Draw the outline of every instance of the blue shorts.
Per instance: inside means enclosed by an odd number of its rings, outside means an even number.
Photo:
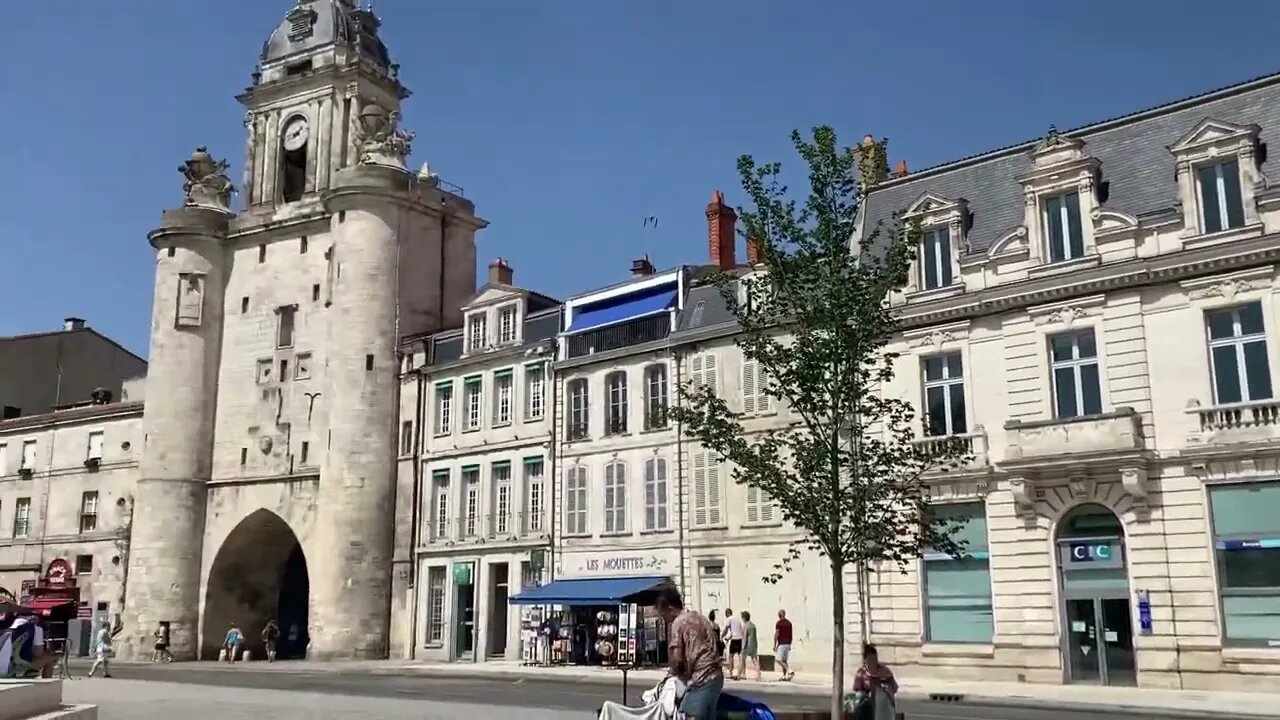
[[[723,676],[687,690],[680,705],[681,712],[698,720],[714,720],[717,716],[716,708],[724,683]]]

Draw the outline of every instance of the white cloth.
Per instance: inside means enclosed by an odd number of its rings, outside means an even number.
[[[645,704],[635,708],[629,707],[616,702],[606,701],[600,709],[599,720],[678,720],[679,704],[685,692],[685,686],[679,679],[667,677],[653,688],[642,693],[642,700]]]
[[[894,696],[882,687],[874,694],[874,712],[873,716],[874,720],[895,720],[896,716],[896,704]]]
[[[731,617],[727,622],[727,635],[730,640],[744,640],[744,627],[742,621],[737,617]]]

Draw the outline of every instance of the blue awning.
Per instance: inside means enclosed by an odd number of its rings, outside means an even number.
[[[579,332],[668,311],[676,305],[677,289],[671,285],[665,285],[644,293],[625,295],[591,304],[576,309],[568,332]]]
[[[544,586],[529,589],[508,599],[509,604],[522,605],[557,605],[578,606],[619,604],[626,599],[673,583],[668,576],[640,576],[632,577],[577,578],[556,580]]]

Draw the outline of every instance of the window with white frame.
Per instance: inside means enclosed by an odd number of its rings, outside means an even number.
[[[1100,380],[1096,343],[1093,329],[1056,334],[1049,338],[1055,409],[1055,417],[1063,419],[1098,414],[1102,412]]]
[[[476,466],[471,466],[462,469],[461,473],[464,490],[464,503],[465,511],[463,527],[463,536],[468,537],[473,537],[478,533],[479,513],[479,482],[480,468]]]
[[[526,458],[524,462],[525,528],[526,533],[540,533],[544,527],[545,486],[544,473],[544,462],[542,458]]]
[[[498,313],[499,317],[499,342],[504,344],[514,342],[517,338],[517,320],[518,314],[516,305],[509,305],[499,309]]]
[[[91,431],[88,436],[87,451],[86,458],[90,460],[101,460],[103,456],[104,431]]]
[[[767,390],[763,369],[757,360],[744,358],[742,365],[742,378],[743,412],[748,415],[772,412],[772,399]]]
[[[1262,307],[1260,302],[1252,302],[1240,306],[1207,312],[1206,321],[1215,404],[1229,404],[1273,399],[1273,390],[1270,374]]]
[[[921,246],[921,258],[920,269],[922,289],[927,290],[951,286],[953,279],[950,228],[943,226],[924,231]]]
[[[511,526],[511,502],[512,498],[511,475],[511,463],[506,461],[492,463],[491,472],[494,488],[494,515],[493,530],[496,535],[502,536],[509,533]]]
[[[1196,188],[1203,232],[1210,233],[1242,227],[1245,223],[1241,187],[1239,163],[1236,158],[1223,162],[1201,165],[1195,168]]]
[[[480,429],[481,425],[482,405],[482,377],[477,376],[464,379],[464,408],[463,431],[474,431]]]
[[[439,643],[443,641],[446,584],[447,574],[446,568],[442,566],[429,567],[427,581],[427,633],[426,642],[431,643]]]
[[[693,453],[693,525],[701,527],[716,527],[723,525],[722,506],[721,472],[720,459],[713,452],[702,450]]]
[[[1061,262],[1084,257],[1084,240],[1080,209],[1079,192],[1070,192],[1052,196],[1043,200],[1043,211],[1045,234],[1050,262]]]
[[[18,538],[27,537],[30,533],[31,511],[31,499],[28,497],[17,498],[15,506],[12,534],[13,538]]]
[[[717,357],[709,352],[693,356],[690,360],[690,382],[695,389],[709,387],[713,393],[718,394]]]
[[[34,470],[37,460],[36,456],[37,446],[37,440],[27,440],[22,443],[21,469],[30,470]]]
[[[646,367],[644,372],[645,384],[645,430],[667,427],[668,395],[667,365],[663,364],[656,364]]]
[[[429,537],[435,540],[441,540],[448,537],[449,512],[450,472],[447,468],[432,472],[432,508],[433,526]]]
[[[664,531],[669,529],[668,467],[666,458],[649,458],[644,465],[644,491],[645,531]]]
[[[586,378],[577,378],[568,383],[569,406],[567,436],[569,440],[580,440],[588,437],[589,427],[589,401],[588,384]]]
[[[545,413],[546,399],[545,393],[546,383],[546,367],[544,363],[525,365],[524,375],[525,381],[524,414],[525,420],[535,420],[542,419]]]
[[[511,369],[495,372],[494,380],[495,384],[494,391],[494,414],[493,421],[495,426],[511,424],[514,399],[513,374]]]
[[[94,532],[97,528],[98,510],[98,502],[99,496],[97,491],[87,491],[82,493],[82,499],[79,523],[80,533]]]
[[[933,511],[939,521],[960,523],[952,538],[963,545],[963,554],[959,557],[931,551],[924,553],[923,589],[926,641],[940,643],[991,643],[994,632],[992,586],[989,562],[986,511],[982,502],[934,506]]]
[[[931,436],[948,436],[964,434],[968,431],[962,358],[959,351],[922,359],[924,398],[926,413],[926,433]]]
[[[628,406],[628,387],[626,371],[618,370],[608,374],[605,381],[607,396],[606,435],[622,434],[627,432]]]
[[[627,472],[626,465],[621,461],[615,460],[606,464],[604,480],[604,533],[625,533],[627,529]]]
[[[588,531],[588,477],[587,468],[581,464],[566,469],[564,509],[565,521],[565,535],[585,535]]]
[[[488,344],[487,313],[483,311],[469,314],[467,321],[467,348],[469,352],[477,351],[485,348]]]
[[[745,518],[747,524],[766,524],[774,522],[775,517],[774,504],[768,493],[757,487],[750,485],[746,485],[746,511]]]
[[[435,384],[435,413],[434,434],[438,436],[450,434],[452,427],[453,403],[454,386],[452,381]]]

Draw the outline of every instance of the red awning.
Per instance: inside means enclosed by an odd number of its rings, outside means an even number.
[[[23,607],[41,615],[48,616],[56,609],[69,605],[74,605],[76,601],[63,597],[42,596],[44,597],[36,597],[23,604]]]

